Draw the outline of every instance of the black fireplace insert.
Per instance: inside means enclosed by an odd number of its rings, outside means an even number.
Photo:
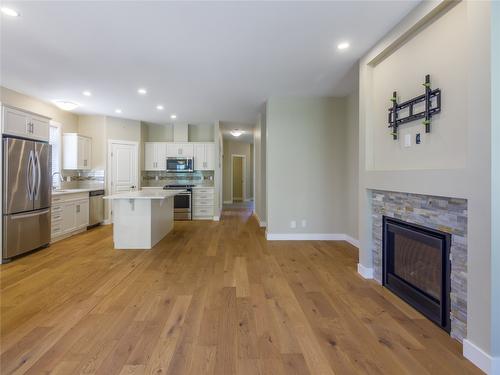
[[[450,256],[451,238],[450,234],[397,219],[383,216],[383,285],[415,308],[446,331],[450,333],[450,273],[451,267]]]

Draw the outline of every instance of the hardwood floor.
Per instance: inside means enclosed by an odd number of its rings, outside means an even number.
[[[221,222],[176,222],[174,231],[150,251],[113,251],[111,226],[101,227],[55,244],[49,248],[0,266],[1,296],[1,374],[218,374],[475,374],[481,372],[462,357],[460,344],[378,284],[364,280],[356,273],[357,250],[345,242],[266,242],[256,221],[244,207],[225,210]]]

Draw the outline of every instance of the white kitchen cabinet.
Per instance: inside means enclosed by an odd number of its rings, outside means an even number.
[[[193,157],[194,155],[194,145],[191,143],[167,143],[167,157]]]
[[[54,195],[52,198],[51,217],[51,240],[53,241],[67,237],[86,229],[89,223],[89,193],[85,192],[81,193],[74,193],[58,195]]]
[[[65,234],[74,231],[76,228],[76,221],[75,202],[65,202],[61,204],[62,209],[61,212],[61,229],[62,233],[60,234]]]
[[[91,170],[91,138],[75,133],[64,133],[63,138],[63,169],[72,170]]]
[[[87,227],[89,223],[89,199],[87,198],[88,199],[84,199],[77,201],[74,203],[75,207],[75,219],[76,229],[82,229]]]
[[[159,142],[145,142],[145,170],[150,171],[162,171],[166,170],[167,143]]]
[[[6,106],[2,106],[3,117],[2,126],[2,133],[5,134],[44,141],[49,141],[49,123],[50,119],[33,113]]]
[[[194,170],[215,170],[215,143],[201,143],[194,145]]]
[[[214,215],[215,199],[214,191],[216,190],[212,187],[194,187],[193,190],[193,219],[198,220],[212,220]]]

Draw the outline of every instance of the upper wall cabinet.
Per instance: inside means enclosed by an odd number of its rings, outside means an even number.
[[[3,117],[2,126],[2,133],[21,137],[44,141],[49,141],[49,120],[51,119],[39,115],[6,106],[2,106]]]
[[[152,171],[162,171],[166,170],[167,143],[155,142],[145,142],[144,146],[145,158],[145,170]]]
[[[75,133],[65,133],[63,136],[63,169],[70,170],[87,170],[91,169],[91,138]]]
[[[215,170],[215,144],[213,143],[194,144],[194,170]]]
[[[167,157],[193,157],[194,155],[194,145],[191,143],[167,143]]]

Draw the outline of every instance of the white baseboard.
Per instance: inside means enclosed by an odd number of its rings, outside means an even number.
[[[345,234],[315,233],[266,233],[266,239],[271,241],[286,240],[299,241],[306,240],[304,241],[311,240],[336,241],[345,240]]]
[[[356,239],[346,234],[345,233],[345,238],[344,240],[349,243],[353,246],[358,248],[359,250],[359,241]]]
[[[220,217],[218,216],[214,216],[213,219],[213,221],[220,221]]]
[[[368,279],[373,279],[373,268],[366,267],[364,266],[360,263],[358,263],[358,267],[357,268],[358,272],[363,278]]]
[[[466,358],[484,372],[489,375],[500,375],[500,357],[493,357],[485,352],[480,348],[465,338],[463,341],[463,354],[465,358]]]
[[[112,224],[112,220],[108,219],[104,220],[102,224],[104,225],[108,225]]]
[[[354,246],[359,248],[359,241],[353,238],[348,235],[340,233],[339,234],[325,233],[286,233],[282,234],[278,233],[266,233],[266,240],[311,240],[336,241],[345,241],[349,243]],[[258,216],[256,215],[258,220]]]
[[[267,225],[265,221],[262,221],[256,212],[254,208],[253,214],[256,218],[258,222],[260,227],[266,227]]]

